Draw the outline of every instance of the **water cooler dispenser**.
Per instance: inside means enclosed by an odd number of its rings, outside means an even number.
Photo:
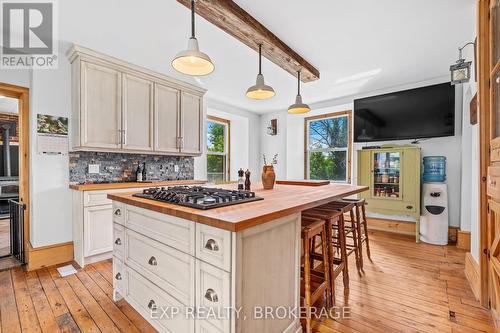
[[[441,156],[430,156],[423,158],[424,162],[424,167],[422,195],[422,213],[420,225],[420,240],[427,243],[438,245],[446,245],[448,242],[448,229],[449,221],[448,198],[446,179],[446,158]]]

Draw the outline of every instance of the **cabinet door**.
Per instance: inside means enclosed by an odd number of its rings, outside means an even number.
[[[113,69],[90,63],[82,62],[81,69],[82,80],[81,89],[81,144],[85,147],[115,149],[121,149],[121,73]]]
[[[183,92],[181,95],[181,148],[181,152],[189,154],[202,154],[202,149],[201,141],[202,133],[202,109],[201,98],[198,96]]]
[[[127,74],[123,74],[123,148],[129,150],[136,150],[149,151],[153,150],[153,82],[134,76]]]
[[[154,133],[155,151],[177,153],[179,150],[178,146],[179,128],[180,104],[180,93],[179,91],[160,84],[155,84],[155,102],[154,111],[155,115],[154,128]]]
[[[113,236],[112,205],[103,205],[105,206],[84,207],[84,254],[86,257],[108,252],[113,250]]]

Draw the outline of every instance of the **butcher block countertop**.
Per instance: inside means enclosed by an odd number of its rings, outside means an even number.
[[[122,182],[112,183],[84,184],[70,185],[70,189],[82,191],[105,190],[115,189],[138,188],[152,187],[163,186],[188,185],[199,185],[207,183],[207,181],[201,180],[176,180],[174,181],[162,181],[140,182]]]
[[[201,223],[223,229],[236,232],[314,207],[342,198],[368,190],[367,186],[358,186],[335,184],[320,186],[280,185],[275,185],[274,190],[263,190],[261,184],[256,184],[252,190],[260,197],[265,198],[263,200],[206,210],[196,209],[173,204],[160,202],[148,199],[133,197],[131,193],[121,194],[108,194],[109,199],[135,206]],[[235,189],[235,184],[215,186],[219,188]]]

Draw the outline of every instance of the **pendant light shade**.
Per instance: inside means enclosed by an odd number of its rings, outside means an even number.
[[[300,71],[298,71],[298,76],[297,74],[298,82],[298,92],[296,98],[295,103],[291,105],[288,109],[288,113],[293,114],[301,114],[309,112],[311,110],[310,107],[302,102],[302,97],[300,93]]]
[[[253,99],[262,100],[271,98],[275,95],[275,91],[272,87],[265,84],[264,77],[261,71],[261,56],[262,58],[261,52],[262,44],[259,44],[259,73],[256,79],[256,84],[247,89],[246,96]]]
[[[178,53],[172,61],[172,67],[181,73],[193,76],[202,76],[210,74],[215,68],[209,56],[199,50],[198,42],[195,36],[195,1],[191,0],[191,27],[192,33],[188,43],[187,49]]]

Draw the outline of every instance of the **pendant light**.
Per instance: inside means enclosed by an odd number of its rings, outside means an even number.
[[[208,55],[200,51],[199,50],[198,42],[195,36],[195,0],[191,0],[191,36],[189,40],[187,49],[178,53],[172,61],[171,65],[176,70],[184,74],[195,76],[202,76],[210,74],[214,69],[215,67]]]
[[[298,92],[296,98],[295,103],[288,107],[288,113],[293,114],[300,114],[309,112],[311,110],[310,107],[302,102],[302,97],[300,93],[300,71],[297,72],[298,84]]]
[[[275,95],[275,91],[271,86],[265,85],[264,78],[261,70],[262,64],[261,65],[262,51],[262,44],[259,44],[259,73],[256,79],[256,84],[248,89],[246,93],[246,96],[253,99],[262,100],[271,98]]]

